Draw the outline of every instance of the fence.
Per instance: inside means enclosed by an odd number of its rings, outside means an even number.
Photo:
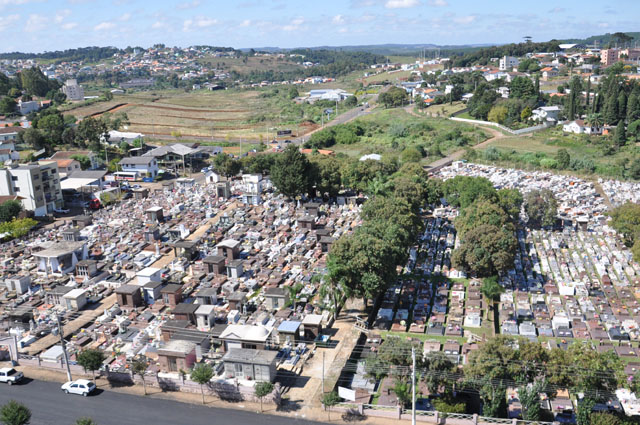
[[[444,413],[436,411],[416,411],[416,422],[422,422],[433,423],[441,425],[485,425],[494,424],[517,425],[554,425],[550,422],[532,421],[526,421],[518,419],[509,419],[485,417],[473,414]],[[411,419],[411,409],[405,409],[395,406],[385,406],[354,403],[340,403],[331,408],[331,410],[340,411],[349,414],[357,414],[363,416],[381,417],[407,420]]]
[[[469,123],[479,125],[483,125],[492,126],[500,129],[510,134],[515,135],[520,135],[529,133],[548,128],[551,126],[545,123],[538,125],[517,130],[514,130],[507,127],[498,123],[486,121],[455,117],[451,117],[450,120],[461,122]]]
[[[255,396],[254,386],[245,386],[238,383],[232,383],[222,379],[212,381],[202,387],[198,384],[183,377],[170,374],[156,374],[150,373],[145,375],[144,383],[147,387],[160,389],[164,392],[179,391],[200,394],[203,389],[205,395],[217,397],[222,400],[238,402],[244,401],[257,402],[261,401]],[[114,386],[122,386],[143,385],[143,379],[138,375],[134,375],[130,372],[106,371],[100,371],[100,375],[106,379]],[[39,357],[19,354],[19,365],[41,368],[66,373],[66,367],[63,361],[43,361]],[[281,390],[279,384],[275,384],[275,388],[271,395],[263,397],[263,403],[273,403],[280,406],[281,400]],[[73,376],[90,376],[91,372],[87,372],[79,365],[70,363],[70,369]]]

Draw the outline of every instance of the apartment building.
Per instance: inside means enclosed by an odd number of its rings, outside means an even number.
[[[66,81],[61,90],[66,95],[68,100],[84,100],[84,90],[82,86],[78,84],[76,79],[70,79]]]
[[[601,64],[604,66],[608,66],[622,60],[636,61],[640,60],[640,49],[628,49],[630,48],[623,49],[611,48],[601,50]]]
[[[25,210],[29,211],[33,211],[35,216],[43,216],[49,213],[53,213],[55,208],[62,208],[63,204],[63,199],[61,191],[57,163],[41,164],[32,163],[32,164],[16,166],[0,169],[0,196],[19,196]]]
[[[519,65],[519,61],[518,58],[509,56],[505,56],[501,58],[500,57],[499,66],[499,70],[502,71],[510,71],[512,70]]]

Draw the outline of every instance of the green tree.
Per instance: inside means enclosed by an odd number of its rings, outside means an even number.
[[[530,385],[518,387],[518,397],[522,405],[522,411],[523,419],[529,421],[538,421],[542,420],[542,413],[540,395],[545,390],[545,386],[543,382],[536,382]]]
[[[76,137],[75,130],[73,127],[68,127],[63,130],[61,138],[63,144],[70,146],[74,145],[76,141]]]
[[[417,163],[421,161],[422,160],[422,156],[420,152],[414,147],[407,147],[402,151],[400,155],[400,159],[402,163]]]
[[[327,409],[328,417],[329,422],[330,420],[330,412],[331,408],[340,402],[340,398],[337,393],[338,392],[333,391],[323,395],[322,402],[322,403]]]
[[[472,272],[479,277],[486,277],[495,275],[499,273],[504,273],[513,268],[517,243],[512,230],[502,228],[489,224],[483,224],[467,232],[458,248],[454,250],[452,258],[452,263],[455,267]]]
[[[557,202],[552,192],[546,188],[541,190],[533,190],[525,195],[524,204],[525,211],[529,219],[528,222],[529,226],[534,228],[549,227],[554,225],[557,217]]]
[[[358,104],[358,100],[356,96],[355,95],[353,96],[349,96],[345,99],[344,104],[345,106],[350,107],[354,107]]]
[[[481,286],[480,291],[483,295],[488,301],[491,306],[491,310],[495,312],[501,295],[506,290],[499,284],[496,276],[492,276],[484,279]]]
[[[265,381],[263,382],[259,382],[255,384],[254,390],[256,397],[258,397],[260,401],[260,407],[261,413],[263,410],[263,397],[264,397],[272,393],[274,389],[274,385],[270,382]]]
[[[89,157],[85,155],[75,154],[70,156],[70,158],[75,160],[79,162],[82,170],[86,170],[91,167],[91,162]]]
[[[241,163],[237,160],[225,154],[219,154],[214,157],[214,167],[217,172],[227,177],[231,177],[236,176],[240,172],[241,168]]]
[[[381,93],[378,98],[379,102],[383,104],[386,108],[399,107],[408,102],[408,96],[407,91],[403,89],[398,87],[391,87],[390,89]]]
[[[303,147],[313,149],[319,149],[328,147],[333,146],[336,142],[336,133],[334,128],[330,127],[313,133],[305,143]]]
[[[11,400],[0,408],[0,422],[6,425],[26,425],[30,423],[31,417],[31,412],[25,405],[13,400]]]
[[[488,120],[494,122],[501,124],[503,124],[505,121],[507,117],[508,113],[508,109],[504,106],[497,105],[497,106],[492,107],[488,115]]]
[[[62,139],[62,135],[64,130],[64,123],[61,114],[48,114],[37,121],[37,128],[42,131],[45,137],[49,139],[53,144],[57,144],[61,143]]]
[[[577,411],[576,419],[577,425],[591,425],[591,417],[593,408],[596,403],[593,399],[589,398],[584,398],[579,401]]]
[[[619,149],[626,144],[626,137],[625,124],[623,120],[620,120],[617,125],[616,128],[613,140],[618,149]]]
[[[0,223],[7,222],[12,220],[18,216],[22,211],[23,207],[20,201],[14,200],[6,201],[0,205]]]
[[[393,391],[396,395],[398,399],[398,402],[401,407],[405,407],[409,402],[412,398],[411,390],[412,388],[411,384],[408,383],[407,380],[401,377],[396,377],[394,381]]]
[[[457,176],[442,183],[442,192],[448,203],[452,205],[463,209],[472,204],[476,199],[483,198],[490,201],[497,201],[497,193],[492,183],[488,179],[480,177]]]
[[[528,106],[526,106],[521,112],[520,117],[521,121],[525,122],[529,120],[530,119],[532,115],[532,111],[530,107]]]
[[[76,132],[76,137],[81,144],[82,145],[88,145],[91,150],[95,152],[99,151],[101,140],[107,132],[107,128],[105,124],[102,120],[99,120],[89,117],[82,120],[78,125]]]
[[[558,150],[557,154],[556,155],[556,160],[559,168],[562,169],[568,169],[570,165],[571,160],[570,155],[567,150],[563,148],[563,149]]]
[[[463,239],[467,232],[481,225],[491,225],[502,228],[508,227],[512,232],[514,227],[510,224],[511,218],[499,204],[481,199],[480,199],[461,211],[459,216],[455,219],[455,228],[460,238]]]
[[[516,76],[511,82],[509,87],[510,91],[509,92],[510,98],[521,99],[528,99],[536,96],[534,84],[530,78],[521,76]]]
[[[207,363],[200,363],[195,366],[191,372],[190,376],[192,381],[200,385],[202,396],[202,401],[205,405],[204,385],[209,383],[209,382],[213,377],[214,374],[212,366]]]
[[[442,352],[437,352],[428,354],[425,359],[426,369],[423,378],[427,386],[427,388],[430,394],[436,394],[440,392],[441,388],[445,387],[449,379],[446,372],[451,372],[454,370],[455,366],[451,360]]]
[[[518,221],[521,208],[523,201],[523,197],[518,189],[501,189],[497,191],[498,199],[498,204],[503,211],[507,214],[512,222]]]
[[[75,425],[97,425],[95,421],[94,422],[91,418],[85,417],[84,418],[80,418],[76,421]]]
[[[8,96],[5,96],[0,99],[0,113],[8,115],[13,114],[16,110],[17,104],[15,100]]]
[[[299,93],[296,87],[291,87],[289,90],[288,95],[289,99],[294,99],[297,97],[299,97]]]
[[[341,188],[341,182],[342,178],[340,168],[340,164],[333,158],[322,155],[311,156],[311,162],[313,169],[313,174],[317,190],[322,197],[326,194],[331,198],[334,198],[338,195]]]
[[[148,364],[146,360],[140,358],[132,361],[130,366],[132,373],[137,374],[141,379],[143,383],[143,387],[144,395],[147,395],[145,376],[146,372],[148,368]]]
[[[622,234],[625,245],[629,247],[633,245],[640,230],[640,205],[628,202],[615,208],[608,213],[612,218],[611,225],[618,233]]]
[[[271,170],[271,179],[277,190],[288,198],[292,198],[307,193],[310,189],[313,182],[309,179],[311,172],[311,164],[305,155],[301,153],[296,146],[290,145],[285,150],[277,159]]]
[[[76,359],[78,364],[82,366],[86,371],[92,371],[92,378],[95,382],[95,371],[100,369],[106,357],[102,351],[95,349],[85,349],[78,354]]]

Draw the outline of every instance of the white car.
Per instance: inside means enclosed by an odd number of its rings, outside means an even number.
[[[54,212],[57,213],[65,214],[69,213],[69,210],[67,209],[62,209],[54,208]]]
[[[0,368],[0,381],[11,385],[20,381],[24,376],[22,372],[19,372],[12,368]]]
[[[81,395],[86,397],[93,391],[96,389],[96,385],[92,381],[85,379],[78,379],[78,380],[66,382],[61,388],[66,394],[76,394]]]

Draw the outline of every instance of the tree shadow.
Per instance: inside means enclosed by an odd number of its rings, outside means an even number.
[[[355,409],[350,409],[342,415],[342,418],[344,422],[351,422],[349,423],[357,422],[361,422],[366,420],[368,418],[364,415],[359,413],[359,411]]]
[[[294,412],[298,411],[302,408],[302,404],[305,400],[293,400],[285,399],[287,400],[282,400],[282,401],[280,405],[276,407],[276,411],[281,412]]]

